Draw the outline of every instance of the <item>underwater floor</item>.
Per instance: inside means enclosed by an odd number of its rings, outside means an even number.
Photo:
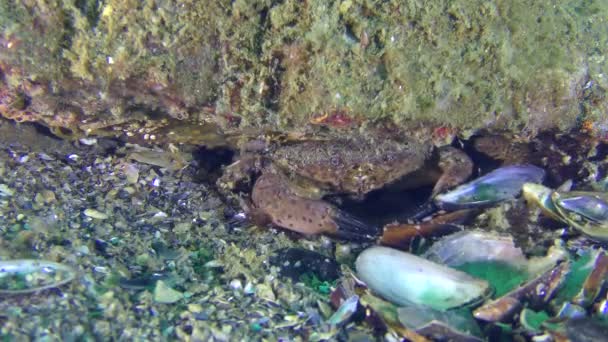
[[[323,236],[306,237],[280,229],[254,226],[239,209],[226,205],[214,186],[221,166],[230,162],[231,154],[225,151],[198,151],[180,156],[104,139],[85,139],[75,143],[53,138],[40,127],[0,121],[0,339],[8,341],[32,339],[49,341],[102,340],[257,340],[280,341],[337,340],[349,341],[450,339],[456,341],[496,340],[573,341],[606,340],[608,260],[604,249],[608,229],[607,202],[600,195],[587,211],[545,212],[518,196],[482,206],[456,218],[442,214],[413,223],[406,221],[423,206],[431,190],[375,192],[364,202],[332,198],[332,202],[376,228],[399,219],[406,224],[392,226],[401,240],[378,236],[377,240],[352,242]],[[569,162],[547,171],[546,188],[531,189],[527,201],[555,199],[541,196],[571,178],[574,189],[605,193],[605,145],[599,144],[591,155],[569,156]],[[577,139],[550,139],[561,154]],[[480,160],[476,172],[485,173],[497,166]],[[371,247],[377,244],[397,246],[409,254],[384,247]],[[569,193],[567,183],[559,190],[562,197]]]

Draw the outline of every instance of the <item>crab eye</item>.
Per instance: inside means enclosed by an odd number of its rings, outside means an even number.
[[[330,164],[335,167],[339,166],[340,165],[340,161],[339,157],[334,156],[330,158]]]

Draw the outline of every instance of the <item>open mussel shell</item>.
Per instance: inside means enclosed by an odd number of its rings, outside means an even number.
[[[551,196],[552,201],[562,220],[595,240],[608,241],[608,199],[607,194],[595,192],[583,192],[578,191],[566,193],[553,192]]]
[[[592,239],[602,241],[608,241],[608,194],[600,192],[575,191],[565,192],[553,190],[538,184],[526,183],[523,187],[523,194],[527,201],[533,203],[543,210],[545,214],[554,219],[565,223],[580,231]]]
[[[521,249],[517,247],[511,236],[478,230],[466,230],[449,235],[434,243],[423,255],[425,259],[456,268],[462,269],[464,265],[466,269],[476,268],[476,273],[479,277],[482,272],[487,271],[486,276],[480,276],[490,282],[498,292],[497,284],[505,274],[511,273],[514,278],[508,279],[514,281],[518,278],[533,277],[553,267],[557,262],[567,259],[568,253],[560,244],[550,247],[546,255],[527,258]],[[500,283],[500,288],[509,283]],[[497,279],[491,281],[488,276]],[[498,277],[491,276],[494,272]]]
[[[62,264],[50,261],[29,259],[12,260],[0,261],[0,295],[4,295],[25,294],[61,286],[73,280],[75,276],[75,272],[72,268]]]
[[[555,220],[562,221],[562,218],[559,213],[553,202],[551,195],[555,191],[551,189],[540,184],[532,183],[525,183],[522,187],[522,192],[524,197],[528,203],[533,204],[539,207],[543,212],[545,214]]]
[[[501,262],[519,268],[526,268],[527,260],[520,248],[516,247],[512,237],[476,230],[467,230],[452,234],[438,241],[431,246],[424,255],[425,258],[451,267],[461,266],[468,263],[491,262]]]
[[[554,201],[557,208],[577,214],[595,222],[608,222],[608,194],[601,192],[588,192],[575,191],[564,193],[558,192],[552,196],[555,196]]]
[[[522,186],[526,183],[541,183],[545,175],[545,171],[538,167],[531,165],[512,165],[499,168],[473,181],[458,187],[453,190],[435,197],[435,203],[441,208],[448,210],[452,210],[483,206],[490,206],[509,199],[515,198],[522,190]]]
[[[473,277],[463,272],[435,263],[414,255],[385,247],[376,246],[369,248],[361,253],[356,260],[357,276],[375,293],[397,305],[415,305],[426,306],[438,310],[445,310],[460,307],[478,302],[488,296],[492,292],[488,282]]]

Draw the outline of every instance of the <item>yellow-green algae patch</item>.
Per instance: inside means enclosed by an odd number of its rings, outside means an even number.
[[[548,128],[569,128],[586,119],[598,122],[608,107],[605,91],[608,87],[606,53],[608,49],[608,3],[600,0],[541,1],[521,0],[470,1],[466,0],[399,1],[325,0],[297,1],[148,1],[41,0],[19,1],[0,0],[0,24],[3,44],[13,46],[0,53],[5,82],[15,88],[19,82],[8,71],[12,65],[26,70],[17,77],[55,82],[54,96],[66,96],[60,92],[66,79],[86,85],[90,104],[76,103],[87,115],[125,117],[136,111],[178,117],[194,115],[223,124],[220,115],[240,118],[240,126],[272,126],[289,129],[309,121],[313,115],[339,109],[371,121],[386,118],[405,125],[415,122],[428,122],[468,129],[486,127],[535,131]],[[204,106],[214,106],[213,112],[199,110]]]

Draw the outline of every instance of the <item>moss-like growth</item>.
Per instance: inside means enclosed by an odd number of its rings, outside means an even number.
[[[51,82],[53,88],[40,94],[77,108],[80,115],[126,118],[144,112],[148,120],[167,115],[181,119],[191,115],[227,126],[272,126],[285,129],[297,127],[319,114],[337,110],[367,120],[389,119],[405,126],[418,122],[454,126],[461,129],[491,128],[536,131],[549,128],[570,128],[584,119],[599,122],[606,109],[608,25],[608,3],[599,0],[537,1],[476,0],[390,1],[351,0],[333,1],[196,1],[36,0],[22,2],[0,0],[0,23],[3,45],[11,47],[0,54],[0,63],[6,83],[15,90],[23,79]],[[215,110],[202,111],[204,105]]]
[[[305,273],[300,276],[300,281],[304,283],[307,286],[312,289],[316,292],[322,295],[329,295],[331,292],[331,288],[336,286],[336,281],[329,282],[327,281],[323,281],[318,278],[316,274],[312,273]]]
[[[220,74],[217,67],[220,60],[217,28],[221,10],[216,3],[186,2],[179,4],[162,1],[116,1],[68,0],[15,2],[4,0],[0,2],[0,26],[3,31],[1,39],[7,49],[0,56],[0,67],[7,84],[33,98],[32,110],[36,110],[40,116],[51,116],[53,109],[70,105],[75,115],[105,118],[140,117],[142,112],[151,120],[167,115],[180,119],[186,118],[193,109],[211,103],[215,97]],[[40,85],[35,93],[22,84],[25,79]]]

